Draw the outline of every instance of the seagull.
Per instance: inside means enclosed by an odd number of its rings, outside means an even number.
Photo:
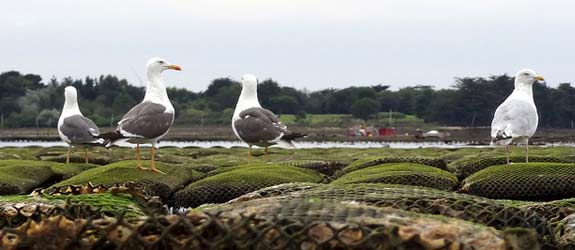
[[[289,131],[287,128],[272,111],[262,108],[258,100],[257,89],[257,79],[254,75],[248,74],[242,75],[242,90],[235,109],[232,120],[232,128],[236,136],[242,141],[249,145],[249,156],[252,156],[252,146],[254,145],[265,148],[265,154],[267,155],[269,146],[276,145],[286,148],[296,148],[291,140],[306,136],[302,134]]]
[[[161,74],[165,70],[172,70],[181,71],[180,66],[172,64],[161,58],[152,58],[147,63],[147,77],[148,79],[145,96],[142,102],[136,105],[123,116],[114,132],[103,134],[101,137],[108,140],[108,147],[119,141],[126,141],[136,145],[136,157],[138,169],[143,170],[148,169],[141,166],[140,158],[140,144],[144,144],[148,143],[152,145],[151,150],[151,164],[150,170],[155,172],[164,173],[155,167],[155,152],[157,142],[166,135],[172,126],[174,121],[174,108],[169,100]]]
[[[536,132],[538,124],[538,116],[537,109],[534,102],[532,86],[537,81],[544,81],[543,77],[539,75],[534,71],[529,69],[525,69],[518,72],[515,78],[515,85],[514,90],[500,106],[496,109],[491,126],[491,136],[492,138],[491,145],[504,145],[505,147],[507,162],[509,165],[509,144],[514,143],[521,143],[525,145],[525,158],[528,163],[528,142],[530,137]]]
[[[81,113],[77,100],[77,92],[76,88],[72,86],[69,86],[64,89],[65,102],[60,116],[58,122],[58,132],[61,139],[69,145],[66,158],[66,163],[70,163],[70,157],[72,146],[84,147],[85,163],[89,163],[87,147],[92,146],[103,146],[104,140],[99,138],[100,132],[96,124],[91,120],[87,118]]]

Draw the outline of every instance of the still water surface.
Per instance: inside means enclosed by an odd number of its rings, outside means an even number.
[[[472,145],[468,142],[454,142],[450,143],[438,142],[341,142],[327,141],[323,142],[319,141],[301,141],[294,144],[299,148],[384,148],[400,148],[404,149],[423,148],[428,148],[432,147],[439,148],[464,148],[466,147],[475,148],[490,147],[485,145]],[[239,141],[163,141],[158,144],[159,147],[177,147],[181,148],[188,147],[197,147],[201,148],[222,147],[226,148],[237,147],[246,147],[246,144]],[[0,141],[0,147],[19,147],[38,146],[43,147],[62,146],[66,146],[66,144],[60,141]],[[548,144],[544,146],[574,146],[575,144],[571,143],[571,144],[562,143],[560,144]],[[120,146],[132,147],[135,145],[129,144],[120,144]]]

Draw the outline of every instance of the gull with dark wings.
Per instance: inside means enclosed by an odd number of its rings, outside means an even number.
[[[249,155],[252,156],[252,146],[265,147],[265,154],[267,155],[269,146],[276,145],[286,148],[295,148],[292,140],[306,135],[290,131],[278,118],[274,113],[269,110],[262,108],[258,100],[257,87],[257,78],[253,75],[247,74],[242,76],[242,90],[235,109],[232,120],[232,127],[235,134],[239,139],[249,145]]]
[[[143,101],[135,106],[124,115],[122,119],[118,122],[118,126],[114,132],[103,134],[101,137],[108,140],[108,146],[120,141],[125,141],[136,145],[136,157],[138,169],[146,169],[141,165],[140,158],[140,144],[151,144],[151,156],[150,171],[164,173],[155,167],[155,161],[156,145],[168,132],[172,126],[174,121],[174,108],[169,100],[164,82],[160,74],[165,70],[182,70],[179,66],[172,64],[161,58],[152,58],[147,63],[147,76],[148,80],[145,95]]]
[[[57,127],[60,138],[69,145],[66,157],[66,163],[70,163],[70,155],[73,146],[84,148],[85,163],[89,163],[87,148],[93,146],[104,146],[104,140],[99,137],[100,131],[96,124],[91,120],[83,115],[80,110],[77,99],[77,92],[76,88],[72,86],[67,86],[64,91],[65,97],[65,102],[58,123],[58,127]]]

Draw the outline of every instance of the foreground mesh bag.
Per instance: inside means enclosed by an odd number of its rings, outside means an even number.
[[[48,162],[25,160],[0,160],[0,195],[7,195],[28,193],[33,189],[50,180],[55,175],[51,168],[56,164]]]
[[[375,183],[410,185],[434,188],[444,190],[453,190],[457,187],[458,183],[456,176],[449,172],[437,168],[419,164],[409,163],[387,163],[385,164],[377,165],[364,168],[351,172],[340,177],[331,183],[336,184],[373,183]]]
[[[468,161],[458,164],[453,167],[455,170],[454,172],[460,180],[462,180],[471,175],[477,172],[490,166],[507,164],[506,157],[498,157],[496,158],[483,158],[478,160]],[[530,156],[528,160],[532,163],[537,162],[568,163],[572,163],[575,161],[568,159],[552,157]],[[510,161],[513,163],[524,163],[526,158],[522,157],[510,157]]]
[[[418,164],[435,167],[446,171],[450,171],[445,161],[441,159],[427,158],[403,157],[369,157],[367,158],[359,159],[335,174],[336,178],[340,177],[348,173],[361,169],[373,166],[389,163],[413,163]]]
[[[186,215],[152,216],[129,220],[122,217],[91,220],[69,218],[61,215],[54,215],[25,223],[16,228],[3,228],[0,232],[0,248],[5,249],[203,249],[490,249],[538,249],[533,232],[528,230],[503,232],[459,220],[431,217],[389,208],[381,208],[352,204],[295,199],[291,200],[268,199],[214,207],[201,212],[193,212]]]
[[[482,170],[466,178],[463,182],[462,192],[490,198],[501,199],[530,200],[554,200],[566,198],[575,197],[575,164],[547,163],[518,163],[514,164],[493,166]]]
[[[551,234],[547,226],[547,219],[535,209],[524,208],[522,203],[518,203],[494,200],[475,196],[411,186],[372,184],[333,185],[322,185],[301,183],[290,183],[262,189],[240,197],[230,203],[276,196],[282,199],[314,199],[366,204],[381,207],[389,207],[426,214],[442,215],[474,222],[500,229],[514,227],[532,228],[542,236],[547,236]],[[532,203],[525,203],[526,206]]]
[[[63,215],[69,218],[89,218],[93,219],[104,218],[110,216],[115,216],[121,211],[125,217],[134,218],[144,216],[145,212],[157,212],[161,211],[161,203],[156,199],[152,197],[145,197],[146,201],[131,194],[107,194],[76,195],[68,196],[17,197],[18,202],[7,199],[0,200],[0,228],[9,227],[17,227],[29,220],[39,221],[43,218],[55,215]]]
[[[555,231],[555,235],[557,239],[557,249],[575,249],[575,214],[571,214],[560,221],[557,226]]]

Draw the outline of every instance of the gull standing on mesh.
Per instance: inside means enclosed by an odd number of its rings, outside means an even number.
[[[529,138],[536,132],[538,124],[538,116],[537,109],[534,102],[533,95],[533,84],[537,81],[544,81],[543,77],[539,75],[534,71],[529,69],[525,69],[518,72],[515,78],[515,86],[513,91],[501,105],[496,109],[491,126],[491,145],[501,145],[505,146],[507,164],[509,164],[509,144],[514,143],[525,144],[525,152],[526,162],[528,162],[528,146]]]
[[[247,74],[242,76],[242,90],[237,103],[232,119],[232,127],[235,134],[238,138],[249,145],[249,155],[252,156],[252,146],[254,145],[265,148],[265,153],[267,156],[268,146],[277,145],[286,148],[296,148],[292,141],[297,138],[303,137],[306,135],[290,131],[287,128],[272,111],[262,108],[258,100],[257,87],[257,78],[253,75]]]
[[[84,147],[84,151],[85,163],[89,163],[87,148],[91,146],[104,146],[104,140],[97,137],[100,135],[100,131],[96,124],[91,120],[85,117],[80,111],[77,99],[77,92],[76,88],[72,86],[67,86],[64,91],[65,97],[65,102],[60,116],[58,122],[58,134],[63,141],[69,145],[66,157],[66,163],[70,163],[70,157],[72,146]]]
[[[136,145],[136,158],[138,168],[142,170],[147,169],[141,166],[140,157],[140,144],[148,143],[151,144],[151,161],[150,170],[161,173],[164,173],[155,167],[155,152],[157,142],[166,135],[172,126],[174,121],[174,108],[169,99],[161,73],[167,69],[181,71],[179,66],[169,63],[165,60],[160,58],[152,58],[147,63],[147,75],[148,81],[145,96],[142,102],[138,104],[128,111],[118,123],[116,130],[110,133],[102,134],[101,137],[108,140],[108,147],[118,141],[125,141]]]

